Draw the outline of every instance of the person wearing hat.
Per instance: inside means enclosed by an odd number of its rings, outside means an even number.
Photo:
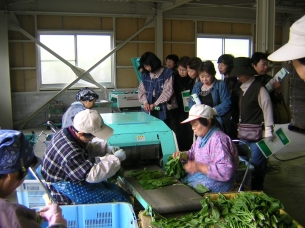
[[[13,130],[0,130],[0,228],[16,227],[25,228],[31,227],[32,228],[40,227],[40,223],[42,219],[48,222],[50,228],[60,228],[66,227],[67,223],[63,217],[59,206],[55,204],[51,204],[39,210],[38,212],[34,209],[30,209],[22,205],[5,200],[23,183],[24,179],[28,172],[29,167],[33,167],[39,164],[39,160],[35,155],[32,147],[22,132]]]
[[[96,110],[86,109],[76,114],[72,126],[60,130],[54,135],[47,148],[43,157],[41,173],[47,183],[47,186],[53,196],[59,204],[72,204],[95,203],[100,203],[117,201],[122,202],[129,202],[129,198],[128,194],[115,184],[106,181],[115,174],[120,168],[121,161],[126,160],[126,154],[121,148],[113,154],[107,152],[109,146],[107,145],[98,151],[93,150],[97,148],[91,146],[91,140],[95,137],[104,140],[108,139],[113,133],[113,129],[105,124],[101,116]]]
[[[230,74],[230,77],[237,77],[240,82],[242,83],[240,87],[239,108],[239,123],[252,124],[264,124],[265,135],[263,136],[271,140],[273,139],[273,125],[274,127],[272,104],[269,94],[262,83],[254,77],[257,73],[252,66],[252,62],[250,58],[242,57],[238,57],[233,60],[233,68]],[[256,144],[257,141],[253,141],[243,140],[248,144],[252,152],[252,157],[251,164],[254,166],[255,170],[252,174],[252,190],[263,190],[263,185],[266,172],[267,159],[265,157],[261,152]]]
[[[183,124],[190,123],[194,132],[197,137],[191,148],[187,153],[187,160],[184,167],[188,175],[182,180],[195,189],[197,185],[203,185],[208,188],[212,192],[222,192],[233,191],[235,184],[235,172],[238,167],[239,161],[238,151],[230,138],[217,127],[215,126],[214,111],[209,105],[196,104],[192,106],[189,112],[189,117],[181,123]],[[173,153],[173,157],[181,156],[181,151]]]
[[[85,88],[80,89],[76,95],[76,102],[73,102],[71,105],[64,114],[62,118],[62,128],[66,128],[71,126],[73,121],[74,116],[79,112],[86,109],[92,109],[96,101],[99,97],[99,95],[89,88],[85,86]]]
[[[304,16],[295,22],[293,24],[290,28],[289,40],[288,43],[283,46],[270,55],[268,57],[269,60],[274,61],[286,61],[290,64],[292,64],[301,79],[305,81],[305,16]]]

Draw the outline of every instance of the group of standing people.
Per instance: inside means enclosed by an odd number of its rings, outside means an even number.
[[[184,56],[179,59],[177,55],[172,54],[166,57],[167,67],[162,66],[160,59],[153,53],[147,52],[140,57],[140,64],[143,70],[142,79],[138,91],[139,100],[144,106],[143,111],[164,121],[175,133],[180,151],[188,151],[194,160],[203,163],[208,161],[197,159],[196,146],[204,144],[197,141],[204,139],[205,135],[199,137],[195,132],[195,125],[192,119],[191,124],[180,124],[192,115],[194,106],[198,112],[198,105],[211,108],[211,115],[209,119],[213,120],[209,126],[209,131],[217,129],[225,133],[229,137],[220,141],[223,151],[217,155],[229,153],[234,157],[227,166],[236,171],[236,163],[235,156],[237,152],[230,149],[235,148],[223,144],[230,139],[237,139],[238,123],[261,125],[264,131],[263,137],[273,140],[273,130],[274,124],[272,103],[282,97],[280,82],[274,82],[272,93],[268,92],[264,85],[273,77],[267,75],[268,65],[267,53],[255,52],[251,58],[238,57],[228,54],[221,55],[218,60],[218,70],[223,76],[223,81],[215,78],[216,72],[213,62],[209,61],[202,61],[197,57],[192,58]],[[252,190],[262,190],[267,166],[267,160],[256,145],[257,140],[242,140],[251,147],[252,155],[251,162],[254,167],[252,174]],[[219,176],[222,184],[230,180],[230,184],[234,184],[231,179],[235,172],[228,172],[228,168],[213,167],[209,166],[207,170],[218,172],[225,171],[232,174],[229,179],[222,173],[214,174]],[[181,92],[189,90],[191,96],[188,103],[190,111],[185,112]],[[159,106],[161,110],[155,111],[154,106]],[[194,94],[199,100],[191,99]],[[215,147],[203,148],[207,151]],[[196,118],[203,118],[200,114]],[[226,156],[222,156],[222,163]],[[201,179],[196,176],[195,181]],[[216,192],[221,190],[216,188]]]

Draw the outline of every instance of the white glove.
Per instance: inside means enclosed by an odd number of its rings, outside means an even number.
[[[120,149],[118,150],[113,154],[121,161],[124,161],[126,158],[126,154],[124,150]]]
[[[113,155],[107,155],[103,157],[97,157],[100,159],[97,159],[98,163],[93,166],[87,176],[86,181],[90,183],[97,183],[105,180],[111,177],[116,174],[116,173],[120,168],[120,163],[119,158]]]
[[[120,149],[120,148],[115,146],[111,146],[107,145],[106,152],[108,154],[114,154],[115,152],[116,151]]]

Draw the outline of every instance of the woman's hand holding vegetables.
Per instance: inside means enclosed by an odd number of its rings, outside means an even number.
[[[49,225],[49,226],[53,224],[62,224],[66,226],[67,225],[67,221],[62,217],[62,211],[60,207],[56,204],[50,204],[43,208],[38,212],[41,217],[50,224]]]
[[[172,156],[173,158],[180,157],[181,152],[179,151],[175,152],[172,154]]]
[[[207,174],[208,168],[208,166],[203,164],[198,163],[192,160],[188,160],[186,164],[184,165],[184,169],[185,169],[187,173],[193,174],[199,172],[203,172],[201,173]]]

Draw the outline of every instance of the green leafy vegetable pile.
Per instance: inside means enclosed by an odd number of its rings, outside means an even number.
[[[147,190],[148,189],[154,189],[162,187],[176,183],[176,180],[172,177],[165,176],[162,171],[148,170],[145,167],[144,170],[133,170],[129,172],[129,176],[136,178],[143,189]]]
[[[148,189],[154,189],[162,187],[176,183],[176,180],[171,177],[164,177],[166,176],[157,179],[147,180],[139,180],[139,184],[141,185],[143,189],[147,190]]]
[[[215,228],[213,227],[226,228],[240,228],[244,227],[251,228],[262,227],[287,228],[292,228],[298,226],[287,213],[280,213],[280,209],[283,209],[283,205],[278,200],[268,196],[264,193],[256,194],[252,192],[242,192],[237,194],[234,198],[228,199],[220,193],[218,195],[218,199],[214,201],[208,196],[201,201],[202,209],[196,213],[190,213],[180,218],[172,218],[168,219],[164,218],[155,218],[155,221],[151,222],[151,225],[161,228],[174,228],[178,227],[189,228],[201,227],[203,228],[208,227]]]
[[[185,153],[181,153],[180,157],[178,156],[174,158],[171,156],[169,156],[168,161],[165,165],[165,174],[168,176],[173,176],[177,179],[179,180],[184,177],[186,173],[182,163],[181,160],[186,161],[187,159],[187,154]]]

